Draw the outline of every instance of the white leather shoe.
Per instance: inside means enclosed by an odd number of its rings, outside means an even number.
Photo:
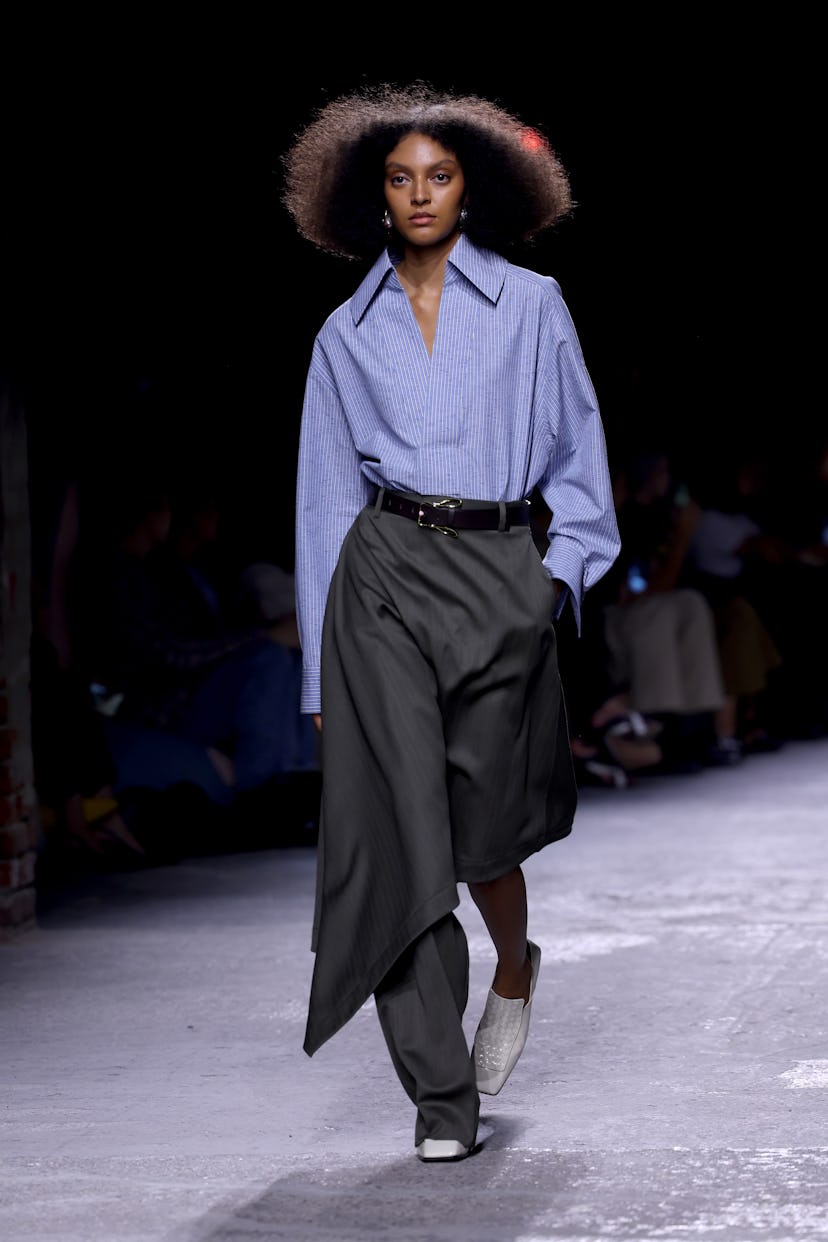
[[[474,1144],[468,1148],[458,1141],[449,1139],[424,1139],[415,1148],[415,1153],[420,1160],[427,1161],[455,1161],[465,1158],[480,1147],[493,1133],[493,1127],[479,1121]]]
[[[528,944],[531,964],[531,978],[529,1000],[524,1004],[521,998],[512,999],[500,997],[490,988],[482,1017],[478,1026],[472,1051],[478,1092],[494,1095],[501,1090],[522,1053],[527,1038],[532,1002],[540,966],[541,952],[540,947],[529,940]]]

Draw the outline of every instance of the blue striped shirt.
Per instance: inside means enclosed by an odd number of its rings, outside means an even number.
[[[552,514],[544,565],[549,575],[567,583],[579,628],[582,594],[608,570],[620,550],[603,430],[596,397],[568,309],[555,279],[512,264],[460,235],[448,258],[431,356],[388,251],[380,256],[350,299],[330,314],[315,339],[306,383],[299,442],[296,515],[296,578],[297,612],[303,656],[302,712],[319,712],[321,635],[327,594],[343,540],[360,510],[374,498],[378,485],[426,495],[457,495],[470,499],[511,501],[529,496],[537,485]]]

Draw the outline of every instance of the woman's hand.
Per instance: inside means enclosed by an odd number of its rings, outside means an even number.
[[[315,726],[318,732],[321,733],[322,727],[322,718],[321,714],[313,714],[312,717]]]

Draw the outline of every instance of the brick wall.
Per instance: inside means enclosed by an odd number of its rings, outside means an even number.
[[[0,384],[0,943],[12,940],[35,925],[36,911],[35,869],[40,832],[33,782],[29,655],[31,635],[31,546],[28,477],[27,431],[23,409],[9,390]]]

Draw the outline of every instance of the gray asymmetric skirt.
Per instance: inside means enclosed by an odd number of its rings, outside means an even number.
[[[315,954],[304,1048],[310,1056],[362,1007],[408,944],[459,904],[458,882],[495,880],[544,846],[571,833],[577,793],[558,668],[553,622],[554,590],[527,525],[506,530],[462,531],[456,539],[371,505],[359,514],[344,540],[328,596],[322,640],[322,792],[312,948]]]

